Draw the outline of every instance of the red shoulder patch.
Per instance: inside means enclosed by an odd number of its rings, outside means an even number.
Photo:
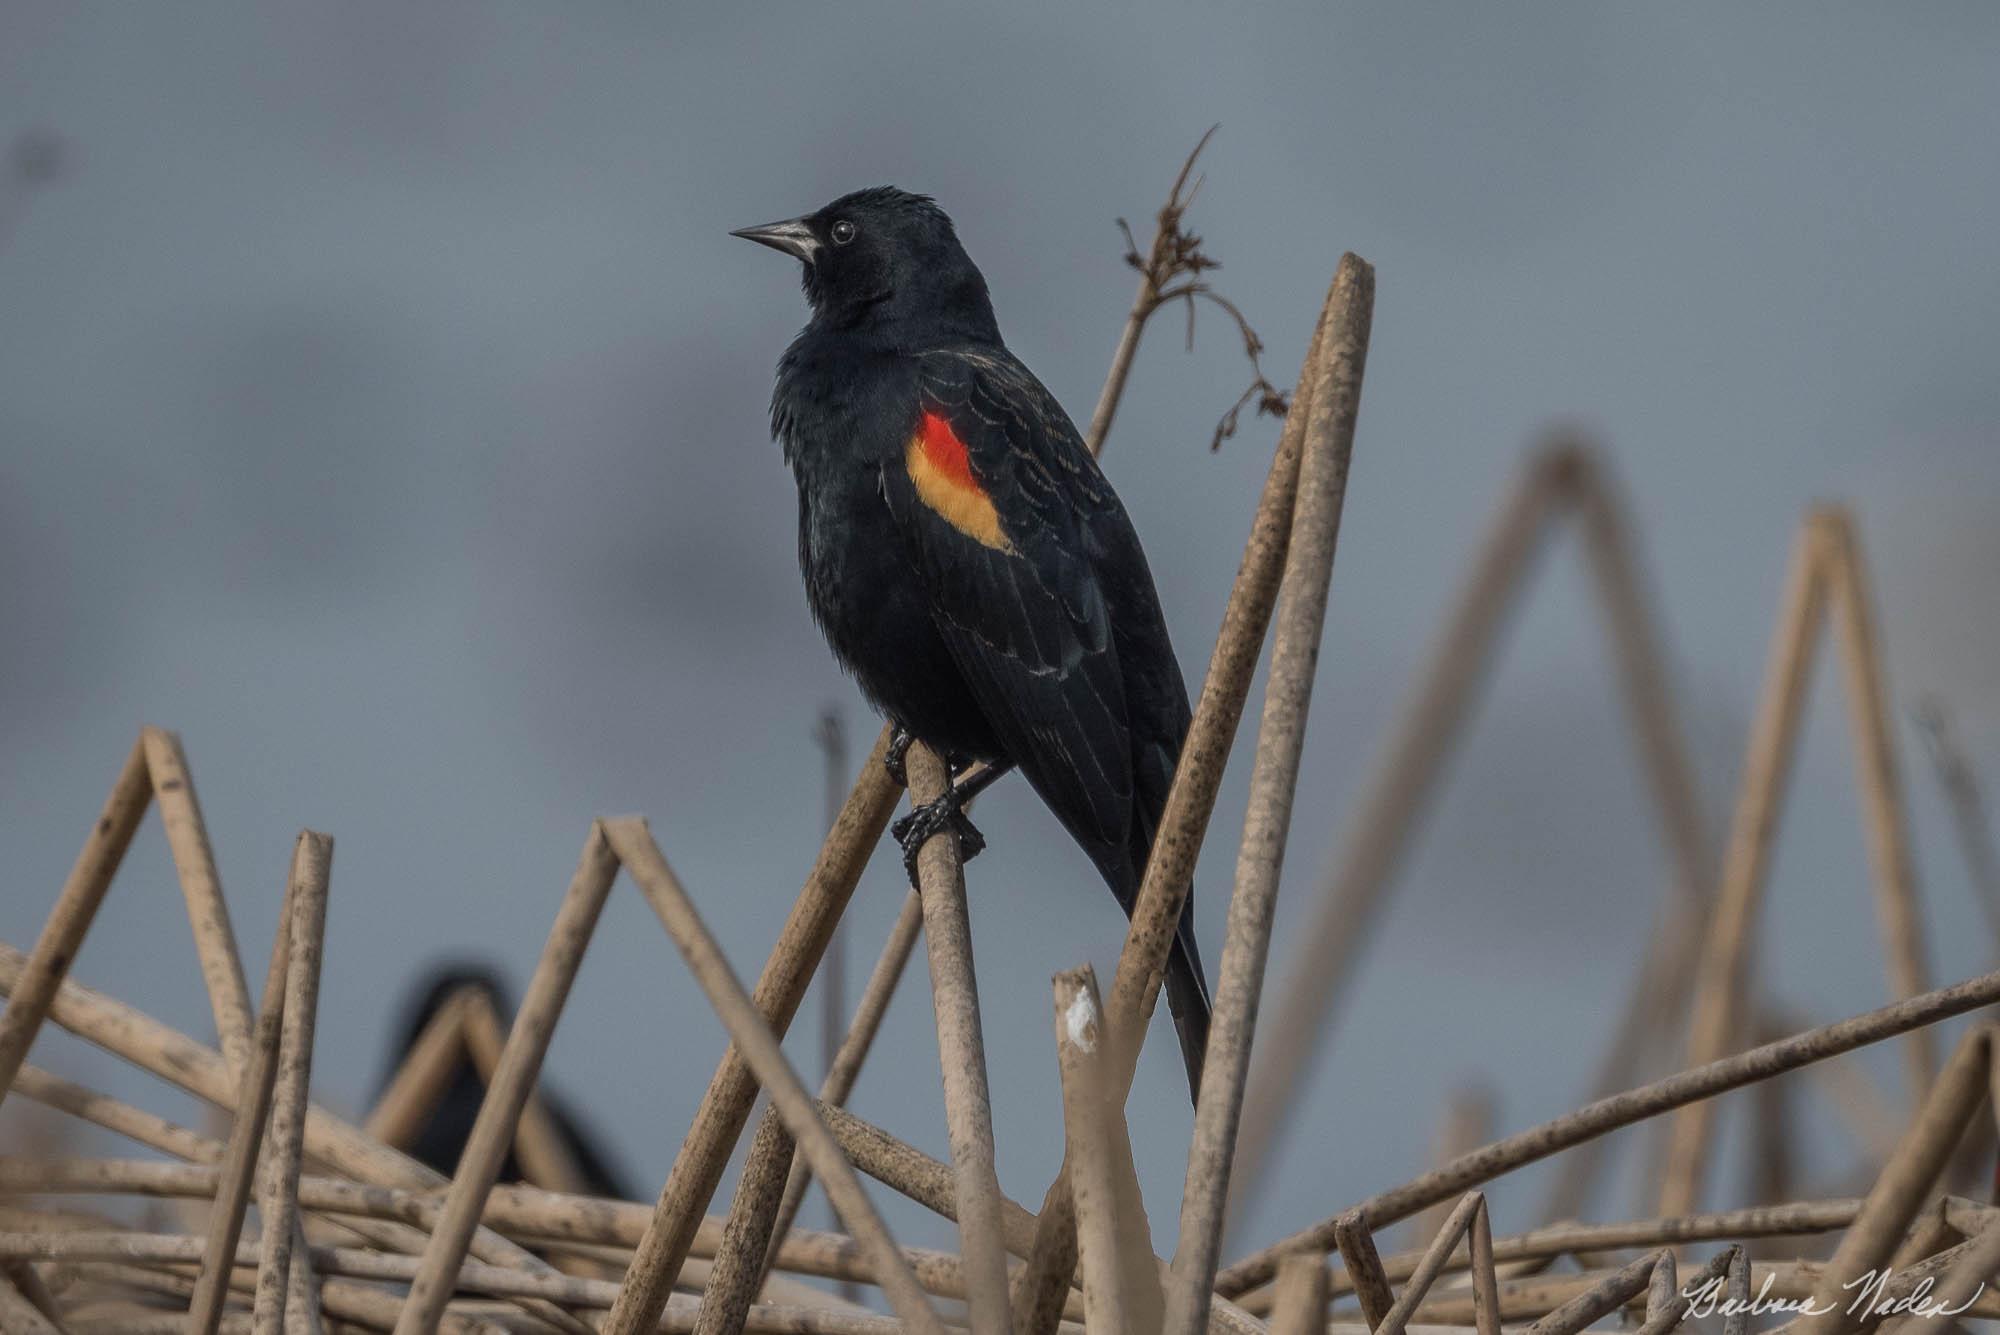
[[[1009,552],[1014,550],[1001,524],[995,505],[972,471],[966,446],[944,415],[926,409],[906,448],[905,465],[920,500],[959,532],[992,549]]]

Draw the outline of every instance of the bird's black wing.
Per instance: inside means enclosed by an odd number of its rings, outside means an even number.
[[[1023,365],[1002,350],[979,348],[929,352],[920,359],[917,409],[909,442],[884,468],[884,494],[908,543],[930,598],[935,622],[972,694],[1006,752],[1095,861],[1127,846],[1131,829],[1134,775],[1128,709],[1107,598],[1094,565],[1104,524],[1129,527],[1120,506],[1061,406]]]

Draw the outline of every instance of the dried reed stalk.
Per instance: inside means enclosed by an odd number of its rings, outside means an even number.
[[[606,1321],[605,1335],[650,1335],[754,1103],[758,1084],[743,1056],[732,1046],[723,1056],[660,1193],[653,1224],[639,1246],[620,1297]],[[882,764],[889,738],[886,729],[871,751],[760,976],[754,996],[769,1028],[781,1037],[795,1015],[817,963],[892,812],[898,791]]]
[[[64,1331],[25,1294],[13,1275],[0,1269],[0,1328],[16,1335],[65,1335]]]
[[[15,1089],[20,1095],[181,1159],[199,1163],[219,1163],[225,1150],[222,1143],[138,1108],[56,1076],[31,1065],[23,1065],[16,1078]]]
[[[476,988],[469,985],[446,998],[410,1045],[384,1091],[363,1123],[364,1133],[400,1151],[412,1143],[437,1106],[466,1053],[465,1017]]]
[[[0,1016],[0,1102],[5,1097],[44,1019],[48,1016],[63,981],[151,798],[151,788],[143,741],[134,746],[55,903],[38,940],[8,985],[8,1004]]]
[[[529,1096],[563,1007],[619,866],[601,823],[593,823],[546,943],[471,1132],[398,1325],[396,1335],[430,1335],[455,1287],[458,1273]]]
[[[1339,860],[1291,954],[1294,963],[1262,1041],[1245,1100],[1237,1168],[1238,1204],[1254,1199],[1297,1093],[1308,1078],[1329,1017],[1466,715],[1499,635],[1542,540],[1566,511],[1578,517],[1644,768],[1676,875],[1665,930],[1654,936],[1646,972],[1639,977],[1594,1089],[1600,1097],[1630,1084],[1647,1029],[1672,1010],[1661,997],[1684,986],[1699,936],[1694,913],[1704,897],[1708,860],[1697,792],[1662,669],[1663,655],[1627,535],[1630,527],[1592,449],[1560,438],[1532,456],[1501,507],[1472,566],[1472,573],[1430,655],[1423,679],[1371,773],[1373,777],[1349,825]],[[1587,1191],[1593,1163],[1581,1157],[1573,1174],[1557,1188],[1557,1213],[1569,1214]]]
[[[276,1079],[291,948],[293,878],[289,874],[262,996],[262,1007],[253,1034],[249,1061],[243,1072],[242,1089],[214,1191],[206,1247],[189,1308],[188,1329],[191,1335],[214,1335],[227,1297],[229,1265],[225,1262],[236,1253]]]
[[[242,1072],[248,1059],[252,1012],[247,985],[212,848],[180,738],[162,728],[143,727],[140,740],[161,822],[183,891],[204,982],[217,1025],[218,1046],[233,1070]]]
[[[967,1266],[972,1327],[983,1335],[1007,1335],[1011,1325],[990,1100],[963,873],[956,835],[948,830],[927,840],[918,853],[918,870],[931,979],[963,1257]],[[950,779],[946,764],[926,745],[912,745],[906,758],[912,806],[943,798]]]
[[[1443,1220],[1428,1249],[1421,1255],[1404,1288],[1377,1327],[1377,1335],[1403,1335],[1414,1312],[1448,1264],[1459,1243],[1470,1235],[1470,1262],[1473,1279],[1474,1316],[1479,1335],[1500,1335],[1500,1320],[1493,1244],[1484,1194],[1469,1191]],[[1283,1265],[1278,1277],[1282,1291]],[[1287,1257],[1285,1265],[1297,1258]],[[1378,1273],[1384,1269],[1377,1260]]]
[[[942,1326],[837,1144],[815,1112],[813,1101],[786,1060],[776,1036],[759,1007],[743,989],[641,820],[606,822],[604,832],[618,858],[656,912],[731,1035],[732,1044],[785,1118],[787,1128],[809,1158],[846,1226],[874,1260],[885,1293],[904,1324],[922,1335],[942,1335]],[[629,1279],[617,1301],[622,1305],[633,1286]]]
[[[1691,1069],[1606,1099],[1487,1146],[1401,1186],[1374,1195],[1356,1207],[1370,1229],[1381,1229],[1449,1196],[1607,1132],[1764,1079],[2000,1001],[2000,971],[1884,1007]],[[1299,1250],[1325,1251],[1334,1243],[1337,1215],[1287,1237],[1224,1269],[1217,1277],[1216,1291],[1230,1297],[1273,1278],[1280,1255]]]
[[[1996,1029],[1987,1024],[1965,1034],[1895,1153],[1889,1160],[1825,1268],[1822,1280],[1814,1291],[1815,1307],[1829,1310],[1801,1315],[1795,1335],[1834,1335],[1857,1327],[1847,1303],[1856,1279],[1868,1271],[1880,1271],[1888,1262],[1946,1165],[1950,1155],[1988,1095],[1994,1072],[1993,1051]]]
[[[1838,611],[1859,783],[1862,792],[1892,987],[1903,996],[1915,995],[1925,976],[1922,946],[1871,612],[1850,519],[1842,511],[1823,509],[1810,513],[1795,543],[1783,602],[1750,741],[1717,896],[1701,958],[1687,1048],[1688,1067],[1714,1062],[1738,1042],[1746,1018],[1749,953],[1782,803],[1796,748],[1814,647],[1830,595]],[[1697,1202],[1716,1109],[1703,1102],[1683,1110],[1672,1124],[1657,1209],[1664,1215],[1688,1213]],[[1935,1064],[1928,1035],[1918,1031],[1906,1046],[1913,1092],[1925,1089]]]
[[[908,894],[865,986],[851,1023],[822,1085],[819,1098],[822,1103],[841,1105],[847,1100],[867,1056],[923,924],[921,892],[913,890]],[[795,1157],[771,1231],[764,1267],[768,1274],[781,1243],[791,1229],[812,1177],[809,1165]]]
[[[1205,1324],[1216,1266],[1243,1093],[1318,657],[1362,386],[1374,292],[1373,268],[1352,256],[1343,258],[1335,280],[1353,336],[1335,340],[1316,370],[1259,736],[1199,1098],[1164,1329],[1174,1335],[1195,1335]]]
[[[1162,1328],[1163,1294],[1122,1116],[1103,1096],[1103,1010],[1093,970],[1087,967],[1055,975],[1053,982],[1054,1023],[1062,1092],[1066,1153],[1072,1165],[1087,1329],[1109,1335],[1139,1335]]]
[[[1107,1012],[1107,1041],[1111,1049],[1107,1096],[1121,1104],[1128,1090],[1138,1046],[1164,974],[1164,965],[1259,656],[1284,565],[1313,378],[1328,347],[1360,338],[1349,289],[1337,273],[1323,306],[1252,526],[1148,863],[1119,961]],[[1014,1285],[1012,1305],[1019,1335],[1044,1335],[1057,1321],[1076,1261],[1074,1205],[1064,1167],[1045,1195],[1031,1258]]]
[[[316,1335],[321,1322],[310,1286],[295,1282],[293,1246],[301,1231],[297,1211],[297,1187],[304,1147],[305,1112],[307,1107],[333,843],[330,836],[307,830],[296,841],[284,910],[290,919],[277,1076],[270,1115],[270,1145],[260,1206],[262,1256],[257,1275],[254,1316],[256,1335]],[[291,1311],[293,1301],[304,1301],[302,1311]],[[301,1269],[310,1262],[298,1258]]]

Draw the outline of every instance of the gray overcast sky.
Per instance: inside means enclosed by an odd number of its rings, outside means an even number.
[[[1898,709],[1929,689],[1951,700],[1976,760],[2000,784],[2000,378],[1994,375],[1998,11],[1981,4],[1884,9],[1402,5],[1190,10],[882,7],[100,6],[0,3],[0,137],[48,126],[71,146],[71,171],[30,201],[0,259],[0,935],[27,945],[140,723],[177,728],[189,749],[247,957],[262,959],[294,830],[308,823],[338,836],[317,1087],[333,1107],[365,1107],[404,986],[440,954],[489,956],[524,982],[593,814],[644,812],[743,973],[757,969],[816,847],[821,798],[812,719],[833,701],[860,743],[875,727],[809,623],[794,568],[794,492],[765,428],[771,366],[803,315],[794,272],[725,233],[885,180],[936,195],[988,275],[1008,340],[1078,416],[1087,416],[1132,289],[1112,219],[1149,217],[1185,149],[1219,120],[1194,222],[1288,384],[1336,257],[1352,248],[1379,268],[1375,335],[1276,951],[1323,873],[1373,753],[1524,447],[1551,421],[1581,421],[1606,439],[1639,523],[1711,809],[1726,810],[1794,523],[1815,499],[1853,503],[1872,559]],[[1665,878],[1584,582],[1567,539],[1551,547],[1314,1082],[1285,1180],[1251,1208],[1248,1235],[1299,1225],[1421,1168],[1447,1092],[1473,1078],[1497,1088],[1504,1129],[1559,1112],[1582,1097]],[[1117,909],[1023,786],[981,803],[992,848],[971,874],[1005,1187],[1036,1199],[1060,1155],[1046,980],[1085,957],[1108,969],[1122,934]],[[1188,675],[1204,665],[1275,432],[1259,421],[1211,456],[1208,431],[1244,378],[1229,331],[1207,321],[1190,356],[1170,320],[1148,338],[1106,459],[1150,552]],[[548,1063],[649,1193],[658,1186],[720,1050],[720,1029],[636,894],[618,892]],[[1884,993],[1834,670],[1824,664],[1777,863],[1760,987],[1816,1019],[1875,1005]],[[149,823],[75,972],[202,1035],[210,1032],[163,840]],[[1900,736],[1938,976],[1976,973],[1992,957],[1916,734]],[[919,1145],[945,1148],[922,965],[903,990],[855,1103]],[[1171,1042],[1154,1044],[1132,1109],[1155,1231],[1172,1237],[1189,1118]],[[1199,879],[1202,932],[1215,959],[1242,808],[1240,762]],[[877,858],[851,917],[857,972],[872,958],[902,893],[894,858]],[[110,1060],[52,1038],[41,1058],[184,1117],[194,1113]],[[1532,1195],[1502,1194],[1502,1227],[1531,1223]],[[892,1218],[911,1241],[946,1236],[906,1210]]]

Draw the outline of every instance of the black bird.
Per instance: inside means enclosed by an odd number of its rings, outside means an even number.
[[[512,1023],[513,1008],[505,987],[492,969],[474,963],[441,964],[420,979],[404,1007],[400,1036],[377,1094],[384,1093],[437,1013],[460,992],[470,987],[485,991],[504,1022]],[[447,1176],[453,1175],[486,1094],[486,1085],[468,1059],[461,1059],[407,1151],[421,1162]],[[589,1194],[628,1200],[636,1199],[625,1179],[564,1099],[544,1087],[538,1093]],[[524,1180],[522,1167],[510,1147],[497,1178],[504,1183]]]
[[[781,358],[771,409],[773,433],[796,476],[800,502],[799,552],[810,605],[836,656],[904,738],[920,738],[956,768],[981,760],[994,767],[897,823],[907,867],[930,835],[952,827],[968,857],[984,844],[960,808],[976,789],[1017,765],[1130,913],[1190,721],[1188,699],[1143,550],[1125,510],[1059,403],[1003,343],[984,279],[959,242],[951,220],[931,199],[886,187],[852,193],[805,217],[733,233],[799,258],[812,317]],[[1178,924],[1164,983],[1191,1084],[1197,1092],[1211,1011],[1188,905]]]

